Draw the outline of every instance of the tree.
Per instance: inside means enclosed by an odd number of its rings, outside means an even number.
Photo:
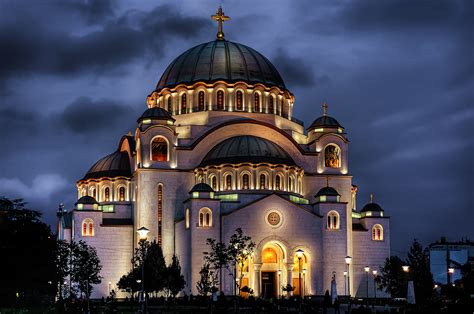
[[[245,262],[252,253],[255,247],[255,243],[251,241],[251,237],[244,235],[241,228],[237,228],[235,233],[230,238],[229,245],[211,238],[207,238],[207,243],[210,247],[210,252],[204,252],[204,256],[205,264],[209,265],[211,272],[219,274],[219,286],[222,287],[222,278],[221,274],[223,268],[227,269],[233,278],[233,282],[236,284],[235,288],[240,289],[243,273],[243,269]],[[239,285],[236,283],[238,267],[240,267],[240,276]]]
[[[408,253],[407,264],[410,268],[409,275],[414,284],[415,294],[417,302],[422,303],[429,298],[433,296],[433,288],[434,284],[432,275],[430,270],[429,257],[429,253],[427,249],[423,249],[422,245],[415,239],[412,244]]]
[[[133,294],[135,292],[141,290],[141,285],[136,282],[141,279],[142,275],[142,265],[145,265],[145,279],[144,284],[146,293],[150,293],[153,292],[158,293],[165,288],[166,265],[164,259],[161,248],[156,241],[151,242],[147,241],[140,241],[138,246],[135,250],[134,254],[131,260],[132,264],[132,270],[128,273],[122,276],[117,284],[118,288]]]
[[[384,266],[381,268],[380,275],[375,278],[380,287],[383,289],[393,297],[407,297],[407,281],[406,275],[403,271],[402,267],[405,263],[397,256],[392,256],[386,259]]]
[[[202,267],[199,273],[200,273],[200,280],[196,283],[196,287],[198,291],[198,293],[202,296],[206,296],[210,293],[216,292],[218,289],[217,290],[218,279],[217,275],[213,272],[209,263],[205,263]]]
[[[181,273],[181,267],[178,259],[176,255],[173,255],[171,264],[166,268],[166,274],[164,284],[165,289],[169,295],[174,297],[184,288],[186,281],[185,283],[184,277]]]
[[[70,272],[71,280],[79,289],[83,295],[85,295],[87,300],[89,300],[93,287],[93,284],[97,284],[101,283],[100,271],[102,267],[95,248],[88,245],[82,240],[78,242],[70,242],[71,251]]]
[[[46,300],[53,301],[56,292],[58,279],[55,267],[55,251],[56,241],[48,225],[41,221],[41,213],[27,208],[25,202],[21,199],[11,200],[0,196],[0,281],[0,304],[8,306],[18,302],[25,304],[42,303]]]

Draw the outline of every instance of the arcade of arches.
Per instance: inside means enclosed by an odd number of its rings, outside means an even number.
[[[311,284],[307,278],[311,278],[310,253],[304,250],[299,260],[296,252],[298,248],[293,249],[288,256],[288,250],[286,245],[281,242],[276,240],[266,242],[263,246],[259,246],[246,263],[243,268],[243,276],[240,288],[247,286],[251,288],[259,295],[265,298],[278,297],[287,294],[281,289],[289,284],[294,287],[292,295],[296,296],[303,295],[311,295]]]

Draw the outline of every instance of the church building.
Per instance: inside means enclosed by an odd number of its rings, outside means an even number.
[[[362,297],[375,295],[372,270],[378,270],[390,254],[390,220],[382,208],[366,195],[360,198],[370,200],[360,211],[356,205],[357,188],[353,183],[349,163],[349,136],[344,127],[330,114],[325,103],[322,112],[314,112],[315,120],[307,128],[294,116],[295,96],[286,86],[275,65],[260,53],[248,46],[227,40],[222,30],[222,23],[229,18],[220,9],[212,18],[218,22],[217,39],[190,48],[171,62],[146,100],[146,110],[138,119],[135,131],[124,136],[118,141],[117,150],[97,161],[77,183],[78,199],[73,210],[58,212],[58,238],[67,240],[84,241],[96,248],[102,264],[102,283],[94,287],[92,298],[106,296],[113,289],[125,297],[116,287],[120,277],[132,270],[131,257],[139,242],[137,230],[143,227],[149,229],[148,240],[157,240],[168,264],[175,253],[179,259],[186,284],[184,293],[197,295],[196,285],[203,262],[203,252],[208,250],[205,239],[212,238],[226,243],[238,227],[256,243],[255,251],[245,264],[241,285],[253,289],[256,296],[276,297],[282,294],[281,287],[289,284],[295,287],[294,295],[322,295],[330,289],[333,277],[337,284],[338,294]],[[233,294],[232,277],[225,274],[222,289],[226,295]]]

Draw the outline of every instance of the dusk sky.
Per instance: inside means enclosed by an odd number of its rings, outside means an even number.
[[[0,196],[25,199],[31,208],[43,212],[45,221],[54,223],[58,203],[63,202],[71,209],[77,197],[75,184],[98,159],[116,150],[120,136],[136,128],[136,120],[146,108],[145,98],[155,87],[167,65],[182,52],[198,44],[215,39],[217,26],[210,18],[220,3],[231,20],[224,24],[226,39],[248,45],[265,55],[277,68],[289,89],[295,96],[294,116],[304,121],[306,127],[322,113],[321,106],[326,98],[332,116],[344,126],[350,139],[349,168],[359,189],[358,209],[368,202],[370,192],[391,218],[392,254],[404,255],[414,237],[426,245],[446,235],[450,241],[467,237],[474,241],[474,190],[470,181],[474,176],[473,132],[474,104],[474,1],[387,1],[155,1],[78,1],[48,0],[36,1],[0,0]]]

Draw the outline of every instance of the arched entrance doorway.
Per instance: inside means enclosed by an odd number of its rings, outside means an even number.
[[[262,263],[261,272],[261,296],[264,298],[277,298],[281,296],[282,276],[283,271],[286,267],[284,261],[286,260],[286,256],[285,251],[281,245],[277,241],[273,241],[266,244],[263,249],[261,253],[261,259]]]

